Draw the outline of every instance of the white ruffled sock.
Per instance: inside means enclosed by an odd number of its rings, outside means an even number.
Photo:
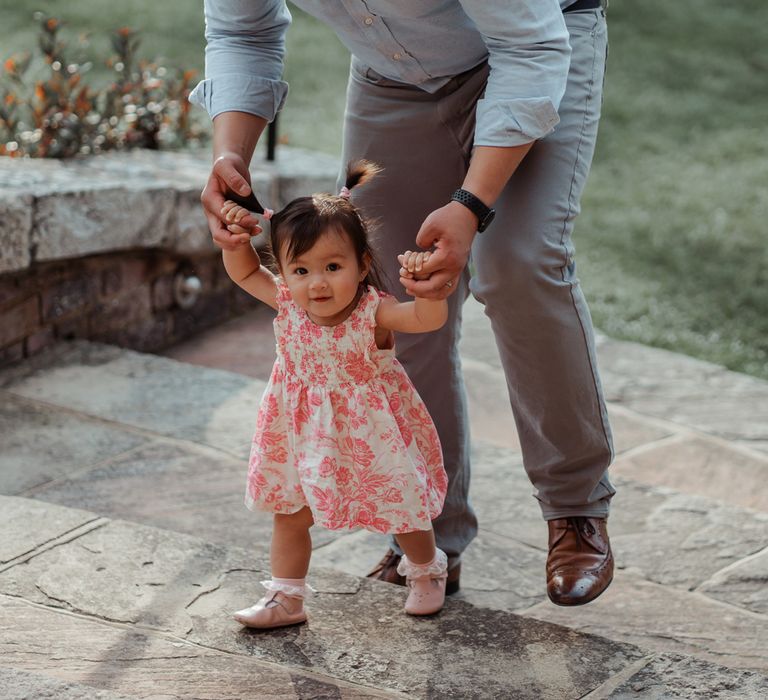
[[[271,580],[261,582],[264,587],[269,591],[279,591],[287,595],[303,598],[312,590],[306,583],[306,578],[297,579],[287,578],[281,578],[273,576]]]
[[[397,571],[400,575],[412,579],[419,578],[425,576],[441,576],[447,574],[447,555],[440,549],[436,547],[435,556],[431,561],[423,564],[416,564],[410,561],[405,554],[403,555],[397,567]]]

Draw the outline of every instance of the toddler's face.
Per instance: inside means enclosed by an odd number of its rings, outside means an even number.
[[[293,260],[285,260],[285,249],[280,253],[280,267],[284,280],[297,304],[306,311],[310,319],[319,325],[335,325],[345,320],[351,311],[351,307],[357,296],[359,285],[368,273],[368,264],[360,265],[352,244],[347,235],[329,230],[320,237],[312,248]]]

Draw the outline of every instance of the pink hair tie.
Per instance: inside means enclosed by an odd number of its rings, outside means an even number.
[[[351,194],[350,190],[348,187],[344,186],[345,187],[342,187],[339,193],[339,197],[341,197],[345,199],[349,199]]]
[[[268,208],[264,208],[264,210],[262,216],[265,220],[270,220],[274,214],[274,211]]]

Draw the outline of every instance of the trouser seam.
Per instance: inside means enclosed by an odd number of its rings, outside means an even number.
[[[574,285],[573,281],[567,281],[572,305],[577,318],[582,335],[588,361],[600,419],[600,423],[604,439],[610,455],[609,461],[605,468],[614,460],[614,450],[608,435],[600,399],[600,393],[596,379],[596,370],[589,349],[589,345],[583,321],[574,297]],[[562,282],[566,282],[565,271],[568,261],[568,253],[565,244],[565,237],[568,223],[573,211],[573,190],[576,179],[576,173],[585,133],[588,112],[585,108],[573,169],[571,183],[568,195],[568,209],[563,222],[560,241],[560,245],[564,250],[566,262],[561,269]],[[587,105],[592,102],[593,96],[595,71],[598,53],[597,48],[593,46],[593,57],[590,80],[586,100]]]

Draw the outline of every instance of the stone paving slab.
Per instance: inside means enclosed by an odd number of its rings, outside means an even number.
[[[402,613],[403,594],[389,585],[362,581],[355,595],[319,595],[312,599],[308,626],[268,634],[244,631],[234,635],[207,613],[196,620],[197,625],[188,638],[211,647],[242,653],[246,652],[284,664],[306,666],[346,679],[351,675],[367,685],[397,690],[415,698],[471,697],[488,698],[508,697],[529,698],[577,698],[642,654],[631,646],[607,647],[600,638],[565,633],[561,627],[526,625],[522,618],[502,612],[474,608],[463,602],[450,600],[442,612],[433,618],[409,619]],[[222,585],[205,604],[220,608],[232,595]]]
[[[618,477],[616,481],[617,495],[613,498],[609,529],[618,567],[640,571],[650,581],[691,589],[695,588],[719,571],[768,547],[768,514],[735,507],[708,498],[680,493],[667,488],[646,486]],[[482,529],[538,549],[546,550],[547,532],[516,453],[502,448],[476,445],[473,455],[474,463],[470,492]]]
[[[18,669],[13,676],[0,672],[0,681],[6,680],[11,697],[35,699],[44,697],[110,700],[128,697],[162,699],[192,699],[241,700],[245,698],[274,698],[282,700],[309,700],[313,698],[360,699],[402,697],[396,694],[345,682],[321,675],[262,662],[247,656],[227,654],[176,639],[154,634],[148,630],[133,630],[0,596],[0,618],[13,621],[11,625],[0,624],[0,655],[4,664]],[[29,695],[13,695],[14,691],[27,687],[32,691]],[[9,698],[4,689],[3,700]]]
[[[25,499],[0,496],[0,554],[0,566],[38,550],[47,544],[99,519],[96,514],[76,509],[58,508]]]
[[[730,440],[752,443],[756,449],[763,449],[768,439],[768,382],[747,375],[729,371],[720,366],[671,352],[628,342],[602,338],[598,348],[601,377],[608,401],[618,403],[642,414],[656,417]]]
[[[247,471],[247,460],[208,450],[189,450],[177,444],[157,441],[110,460],[96,468],[81,471],[70,479],[62,479],[36,490],[34,498],[65,506],[86,509],[107,517],[124,519],[199,537],[213,543],[239,546],[267,555],[271,537],[272,517],[270,513],[250,511],[243,505]],[[317,547],[331,541],[338,535],[321,528],[313,528],[313,541]]]
[[[749,450],[706,436],[680,436],[674,441],[665,441],[635,454],[619,456],[612,466],[612,472],[640,482],[670,487],[683,492],[705,496],[738,506],[768,512],[768,490],[764,487],[768,479],[768,457],[754,450]]]
[[[768,677],[749,671],[739,671],[705,662],[694,658],[673,654],[659,654],[637,663],[640,669],[621,682],[616,683],[614,679],[609,680],[603,687],[585,696],[585,700],[671,700],[675,698],[705,698],[709,700],[762,700],[768,696]]]
[[[45,483],[87,468],[108,458],[132,449],[147,442],[145,437],[119,428],[59,410],[0,391],[0,433],[3,437],[0,455],[0,494],[16,495]]]
[[[622,567],[639,571],[649,580],[666,585],[692,590],[721,570],[768,547],[768,514],[741,509],[702,497],[671,492],[647,518],[644,530],[633,534],[620,534],[612,539],[617,561]]]
[[[696,656],[710,662],[768,673],[768,616],[760,615],[714,600],[703,595],[648,582],[635,573],[618,571],[611,586],[599,598],[588,605],[575,608],[563,608],[544,602],[522,612],[524,616],[543,620],[639,646],[645,649]]]
[[[618,566],[639,571],[651,581],[693,589],[717,572],[768,547],[768,518],[765,514],[728,505],[708,498],[684,494],[667,488],[647,486],[617,476],[616,481],[617,494],[613,499],[609,528]],[[473,451],[473,475],[470,487],[471,500],[478,516],[481,529],[535,549],[546,551],[547,529],[521,464],[519,454],[511,450],[475,443]]]
[[[241,457],[247,457],[259,402],[264,388],[264,383],[221,370],[205,370],[163,358],[99,344],[76,341],[59,345],[0,374],[0,386],[10,393],[159,434],[209,445]]]
[[[275,311],[262,303],[255,310],[198,334],[193,338],[179,343],[159,353],[175,360],[201,366],[215,368],[223,368],[242,375],[266,381],[269,377],[276,357],[274,333],[272,323]]]
[[[41,674],[0,667],[0,686],[3,690],[3,700],[129,700],[130,696],[122,694],[118,694],[108,690],[101,690],[94,687],[82,684],[57,680]]]
[[[523,468],[520,454],[509,449],[486,444],[474,443],[472,451],[472,477],[470,483],[470,500],[477,515],[480,528],[509,537],[525,545],[544,551],[547,546],[547,526],[542,518],[540,508],[533,495],[533,489]]]
[[[699,587],[697,591],[721,601],[736,605],[768,617],[768,548],[754,555],[738,562],[717,573]]]
[[[351,682],[406,693],[412,697],[461,697],[482,688],[480,697],[502,697],[513,687],[520,698],[578,698],[643,654],[631,646],[618,644],[501,612],[475,609],[461,601],[451,601],[438,617],[414,620],[402,613],[404,590],[327,570],[313,569],[312,580],[319,593],[310,601],[311,619],[309,625],[263,633],[244,631],[229,618],[229,612],[259,597],[257,581],[267,576],[267,565],[241,550],[215,546],[195,538],[115,520],[66,544],[38,555],[23,566],[16,566],[0,573],[0,593],[91,617],[170,633],[204,647],[320,673]]]
[[[665,605],[679,605],[679,592],[666,596],[667,584],[690,590],[724,567],[733,578],[720,581],[711,591],[721,591],[712,597],[742,605],[733,628],[733,635],[746,634],[753,628],[747,610],[761,610],[768,574],[747,568],[762,566],[767,559],[751,559],[752,552],[768,545],[765,516],[705,499],[687,496],[668,489],[647,486],[618,478],[610,529],[617,566],[634,576],[666,584],[653,589],[660,601],[657,607],[640,612],[630,620],[639,638],[646,634],[657,639],[656,628],[670,624],[662,648],[675,648],[674,625],[669,623]],[[472,500],[480,521],[480,534],[463,555],[462,589],[457,598],[479,606],[510,611],[524,610],[526,603],[544,600],[544,567],[546,547],[546,530],[515,452],[494,446],[476,444],[473,451],[474,474],[471,486]],[[361,532],[343,537],[315,551],[313,561],[354,574],[370,570],[388,546],[386,537]],[[608,615],[601,633],[606,635],[614,617]],[[746,559],[743,577],[737,577],[741,565],[731,563]],[[728,663],[713,646],[713,659]],[[504,484],[504,495],[499,495],[499,484]],[[721,652],[727,658],[733,653],[726,649]],[[700,590],[710,595],[709,584]],[[625,612],[616,612],[620,621]]]
[[[109,521],[103,527],[85,534],[72,542],[41,553],[21,566],[12,567],[0,572],[0,592],[44,605],[48,605],[114,622],[145,625],[183,637],[193,626],[185,605],[202,593],[217,587],[223,571],[247,569],[258,581],[266,575],[269,567],[264,560],[255,561],[238,550],[233,559],[229,557],[225,548],[183,535],[119,521]],[[61,511],[60,506],[47,506]]]
[[[472,440],[500,446],[517,451],[521,450],[506,388],[506,384],[500,380],[498,370],[491,369],[485,363],[462,357],[462,369],[464,377]]]
[[[544,572],[547,553],[482,529],[462,558],[462,588],[456,596],[456,600],[463,600],[475,606],[494,610],[519,611],[546,599]]]

